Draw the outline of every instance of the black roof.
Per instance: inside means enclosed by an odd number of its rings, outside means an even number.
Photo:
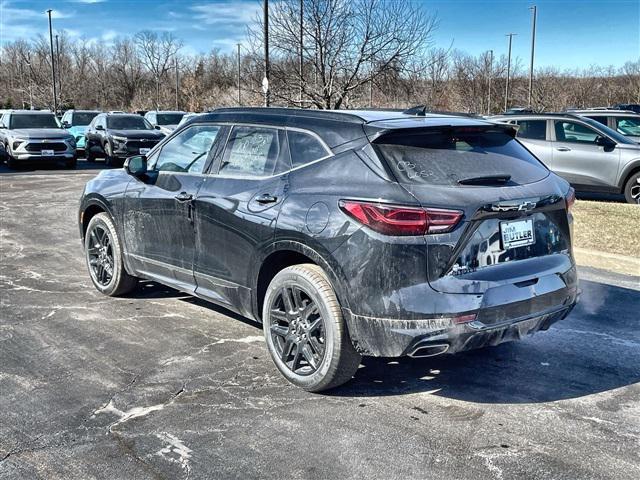
[[[397,110],[324,110],[270,107],[237,107],[233,108],[221,108],[196,117],[188,122],[234,122],[264,124],[305,129],[313,132],[320,136],[331,148],[363,137],[374,132],[391,129],[441,126],[442,125],[485,125],[490,123],[478,118],[472,118],[450,114],[431,114],[417,115],[407,114]]]

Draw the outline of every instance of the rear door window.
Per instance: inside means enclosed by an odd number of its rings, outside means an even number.
[[[597,138],[600,134],[591,128],[576,122],[562,120],[554,121],[556,137],[556,139],[559,142],[594,144]]]
[[[546,130],[547,120],[518,120],[517,123],[519,127],[517,134],[517,138],[521,138],[537,140],[546,140]]]
[[[218,175],[246,177],[263,177],[273,175],[276,171],[283,155],[284,131],[275,128],[246,126],[235,126],[229,137],[218,172]]]
[[[544,179],[548,174],[548,170],[524,147],[507,133],[495,130],[471,129],[452,129],[440,131],[426,132],[424,130],[381,138],[376,143],[375,148],[386,161],[400,183],[415,184],[450,185],[459,185],[458,181],[480,177],[509,175],[510,179],[505,185],[525,184]]]

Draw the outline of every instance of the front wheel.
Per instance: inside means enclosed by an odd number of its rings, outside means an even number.
[[[126,272],[123,262],[123,251],[114,224],[107,213],[100,213],[91,218],[85,236],[85,252],[87,266],[94,286],[102,293],[109,296],[119,296],[130,292],[136,287],[137,279]]]
[[[625,185],[624,191],[625,199],[628,203],[635,204],[640,204],[640,172],[636,172],[629,178]]]
[[[268,349],[275,364],[280,371],[291,383],[308,391],[316,392],[336,387],[350,380],[359,366],[361,357],[355,350],[348,335],[337,298],[329,280],[321,268],[313,264],[301,264],[283,269],[272,279],[265,296],[263,310],[263,328]]]

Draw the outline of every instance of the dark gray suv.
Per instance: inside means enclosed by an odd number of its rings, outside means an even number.
[[[567,180],[579,191],[624,194],[627,202],[637,204],[640,198],[640,144],[595,120],[574,113],[534,114],[499,116],[489,117],[493,121],[498,121],[518,126],[517,138],[550,169]]]
[[[389,111],[322,111],[287,109],[238,108],[217,110],[186,122],[145,156],[129,157],[123,169],[104,171],[86,185],[80,206],[79,225],[90,276],[96,288],[108,296],[130,293],[139,278],[151,279],[226,307],[263,324],[266,344],[276,366],[289,381],[312,392],[331,388],[350,380],[364,355],[423,357],[472,349],[519,339],[567,317],[579,297],[571,240],[573,190],[566,181],[552,173],[515,139],[515,128],[478,119],[441,115],[412,115]]]

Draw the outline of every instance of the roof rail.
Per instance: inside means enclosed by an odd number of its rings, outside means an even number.
[[[318,109],[309,109],[278,107],[224,107],[211,110],[206,113],[213,114],[239,114],[262,115],[274,115],[295,116],[307,118],[311,118],[331,120],[361,124],[366,123],[365,119],[347,110],[341,111],[334,110],[330,111]]]
[[[480,118],[480,116],[476,114],[472,113],[449,111],[437,110],[433,110],[429,109],[426,105],[419,105],[410,108],[401,112],[404,114],[409,115],[422,116],[426,116],[426,114],[434,114],[456,116],[460,116],[472,118]]]

